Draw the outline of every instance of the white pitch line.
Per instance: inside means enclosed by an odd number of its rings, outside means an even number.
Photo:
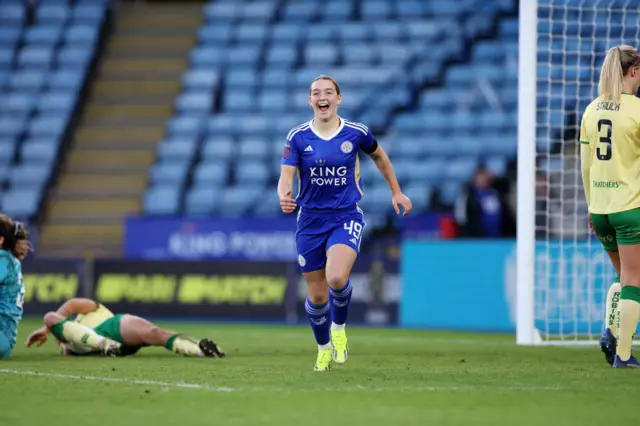
[[[358,341],[376,343],[384,342],[385,343],[439,343],[469,345],[492,346],[515,346],[515,336],[513,341],[494,339],[465,339],[411,336],[388,336],[384,337],[365,335],[357,335],[350,337],[354,342]],[[294,333],[278,333],[273,335],[274,338],[281,338],[295,340],[309,340],[311,334],[307,335]],[[243,332],[243,336],[247,337],[254,336],[264,336],[264,333],[250,332]],[[215,333],[222,334],[219,330],[213,330],[211,333],[215,335]]]
[[[473,391],[530,391],[534,392],[557,391],[568,391],[572,388],[549,386],[426,386],[374,387],[357,386],[339,387],[298,388],[292,387],[285,388],[269,387],[220,387],[180,382],[167,382],[107,377],[85,376],[22,370],[0,369],[0,374],[16,375],[21,376],[44,377],[58,379],[95,381],[99,382],[122,383],[132,385],[141,385],[161,387],[167,389],[187,389],[214,392],[280,392],[284,393],[305,391],[310,392],[324,391],[335,392],[343,391],[348,392],[448,392]]]

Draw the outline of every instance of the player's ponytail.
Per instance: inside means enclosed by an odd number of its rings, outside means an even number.
[[[598,96],[618,103],[623,89],[623,80],[625,76],[630,68],[637,65],[639,60],[637,50],[631,46],[621,45],[612,48],[608,50],[601,69],[600,78],[598,88]]]

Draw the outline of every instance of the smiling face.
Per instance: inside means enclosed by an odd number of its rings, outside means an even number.
[[[314,111],[314,118],[317,120],[328,121],[337,116],[337,111],[341,101],[340,89],[335,80],[325,76],[319,76],[312,84],[310,88],[309,104]]]

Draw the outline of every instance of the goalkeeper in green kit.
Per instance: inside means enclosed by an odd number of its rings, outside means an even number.
[[[94,354],[112,357],[134,355],[140,348],[151,346],[164,347],[177,355],[207,357],[222,357],[226,355],[213,340],[205,338],[196,340],[184,335],[165,330],[138,316],[127,314],[114,314],[103,305],[90,299],[75,298],[67,301],[55,312],[49,312],[44,317],[44,326],[31,334],[26,343],[27,348],[34,344],[39,347],[47,341],[49,333],[53,334],[61,346],[61,354],[66,355],[89,355]]]

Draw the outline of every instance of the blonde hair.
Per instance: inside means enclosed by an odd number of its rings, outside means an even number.
[[[601,69],[600,78],[598,88],[598,96],[618,102],[623,89],[623,79],[630,69],[640,65],[640,59],[638,56],[638,51],[633,47],[626,45],[621,45],[609,49],[607,53]]]
[[[311,82],[309,89],[310,95],[311,93],[312,87],[314,82],[321,80],[327,80],[331,82],[334,86],[336,91],[337,96],[338,95],[342,94],[341,93],[340,87],[337,81],[333,78],[327,75],[321,75],[317,77]]]

